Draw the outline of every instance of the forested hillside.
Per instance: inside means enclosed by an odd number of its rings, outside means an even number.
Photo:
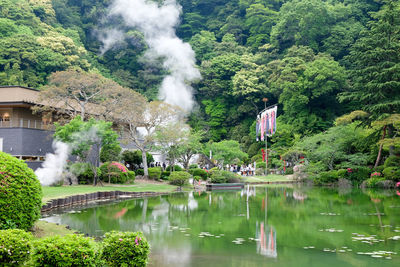
[[[298,142],[301,138],[327,131],[336,137],[353,127],[352,121],[361,120],[366,129],[360,134],[369,140],[358,145],[356,140],[343,142],[343,152],[357,154],[358,158],[336,160],[362,164],[372,164],[377,153],[383,125],[390,125],[390,131],[384,138],[391,138],[393,144],[382,146],[396,148],[396,127],[392,124],[382,122],[388,115],[400,113],[400,12],[399,1],[391,0],[177,0],[182,7],[181,25],[176,29],[178,37],[190,43],[196,54],[197,64],[203,78],[194,84],[197,105],[188,120],[193,128],[206,130],[206,140],[220,141],[226,139],[236,139],[251,158],[257,153],[263,144],[255,142],[255,116],[265,107],[262,98],[269,98],[268,104],[278,103],[279,114],[277,132],[271,141],[277,155],[292,150],[301,149],[306,150],[311,148]],[[102,30],[113,25],[124,27],[118,19],[110,20],[105,19],[111,0],[0,0],[0,85],[23,85],[38,88],[46,84],[48,76],[53,72],[71,67],[86,70],[94,70],[124,86],[140,92],[150,99],[157,99],[157,90],[165,73],[161,63],[147,62],[142,57],[147,48],[142,33],[134,29],[126,29],[128,37],[103,54],[101,41]],[[345,117],[346,123],[335,126],[335,119],[356,110],[364,110],[362,119],[354,113]],[[368,125],[376,125],[373,131]],[[299,144],[297,148],[291,146]]]

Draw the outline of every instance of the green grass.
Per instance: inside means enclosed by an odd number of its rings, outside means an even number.
[[[52,199],[60,198],[74,195],[90,193],[101,191],[114,191],[137,192],[168,192],[176,190],[177,187],[172,185],[159,183],[161,184],[142,183],[138,182],[132,185],[110,185],[102,186],[82,185],[66,186],[56,187],[52,187],[46,186],[42,187],[43,193],[42,202],[45,203]]]
[[[39,238],[57,235],[65,236],[63,235],[71,234],[75,232],[75,230],[67,229],[65,225],[58,225],[54,223],[50,223],[45,221],[40,220],[35,223],[35,224],[32,230],[32,234],[33,234],[35,238]]]
[[[288,181],[292,180],[287,178],[289,177],[283,175],[269,174],[271,175],[263,176],[252,176],[244,177],[244,181],[247,182],[279,182]]]

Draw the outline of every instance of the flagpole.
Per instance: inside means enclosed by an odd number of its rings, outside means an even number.
[[[265,137],[265,146],[266,150],[265,154],[266,152],[266,158],[265,156],[266,160],[266,168],[265,175],[268,175],[268,147],[267,140],[268,136],[266,134]]]

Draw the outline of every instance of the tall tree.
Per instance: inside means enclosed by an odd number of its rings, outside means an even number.
[[[371,16],[375,19],[368,23],[368,29],[363,32],[361,38],[355,43],[349,56],[349,60],[352,64],[351,77],[353,77],[352,84],[352,90],[341,95],[341,100],[344,101],[348,100],[357,102],[361,108],[371,114],[370,121],[374,120],[386,113],[391,114],[400,113],[400,51],[400,1],[386,0],[386,4],[377,12]]]

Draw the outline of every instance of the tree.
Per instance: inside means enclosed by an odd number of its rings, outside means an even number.
[[[201,141],[204,135],[204,131],[198,131],[190,130],[190,131],[187,136],[181,144],[179,145],[178,150],[179,160],[183,165],[186,170],[187,168],[188,170],[190,161],[194,155],[199,153],[203,151],[203,147],[204,147]]]
[[[43,104],[37,107],[38,111],[49,110],[54,110],[63,114],[69,114],[70,118],[79,114],[84,121],[89,116],[96,117],[108,117],[116,107],[129,89],[123,88],[113,81],[105,78],[99,74],[95,73],[86,73],[81,71],[71,70],[52,73],[49,80],[49,85],[43,87],[39,96],[39,101]]]
[[[180,111],[178,107],[172,106],[164,102],[158,101],[147,102],[144,97],[137,93],[132,91],[130,97],[126,97],[121,104],[119,109],[114,112],[117,116],[122,129],[123,138],[134,143],[134,144],[142,153],[142,160],[144,168],[144,176],[148,178],[148,170],[147,157],[146,153],[152,150],[154,145],[156,142],[156,129],[166,123],[175,120],[178,116]]]
[[[112,130],[112,123],[99,120],[99,122],[92,118],[85,122],[80,116],[77,116],[67,124],[62,126],[55,122],[56,130],[54,134],[55,139],[63,142],[69,144],[72,150],[72,154],[79,156],[80,160],[84,162],[87,161],[92,161],[90,165],[94,174],[93,185],[97,185],[97,181],[98,177],[97,172],[97,168],[99,164],[100,150],[101,148],[108,150],[118,145],[118,134]]]
[[[142,162],[142,155],[140,150],[125,150],[122,154],[122,159],[125,163],[130,165],[129,169],[134,169],[139,168],[139,167]],[[146,154],[147,164],[149,164],[154,161],[154,160],[153,156],[149,153]]]
[[[212,158],[218,161],[219,167],[223,167],[224,163],[229,163],[227,164],[233,163],[234,160],[242,160],[246,158],[247,156],[248,155],[241,150],[238,142],[234,140],[223,140],[225,141],[217,142],[208,142],[203,153],[207,156],[210,150],[212,154]]]
[[[362,36],[353,46],[348,59],[351,64],[352,90],[344,93],[340,96],[342,101],[355,101],[365,111],[371,114],[370,121],[376,120],[384,114],[389,114],[400,113],[400,78],[398,74],[400,70],[400,4],[398,1],[388,0],[379,12],[373,13],[374,20],[370,21],[367,25],[368,29],[362,32]]]

